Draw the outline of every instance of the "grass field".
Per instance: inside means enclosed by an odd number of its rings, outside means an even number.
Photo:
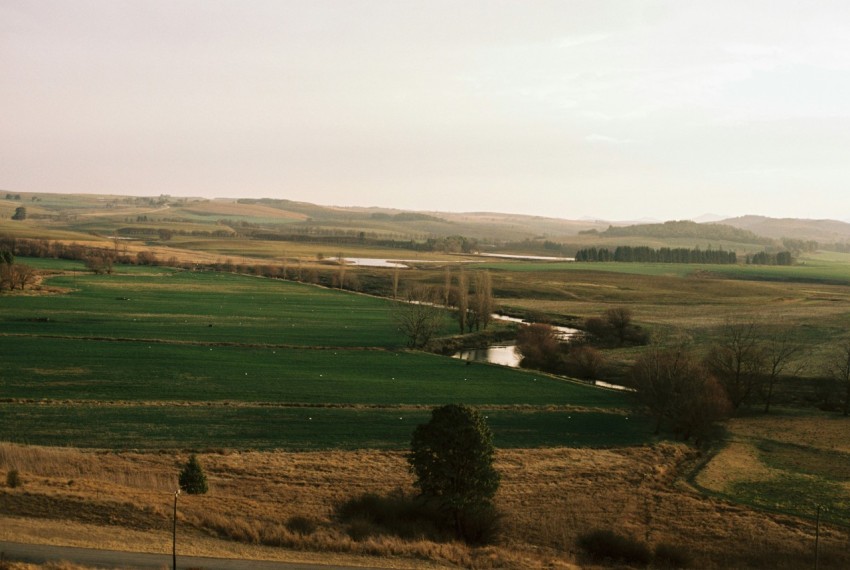
[[[4,311],[0,321],[4,333],[40,335],[179,340],[218,343],[318,346],[375,346],[394,347],[405,343],[394,327],[391,317],[391,304],[384,300],[281,281],[213,272],[191,273],[162,268],[131,267],[126,269],[122,267],[116,275],[67,275],[50,278],[49,285],[71,290],[68,294],[21,297],[3,300]],[[445,329],[453,328],[447,316]]]
[[[730,434],[727,444],[717,453],[695,479],[698,484],[719,496],[761,508],[810,518],[815,517],[820,505],[822,520],[850,527],[850,420],[840,416],[784,410],[770,416],[736,418],[730,421],[728,427]]]
[[[39,445],[61,445],[84,448],[157,450],[168,449],[256,449],[260,450],[387,449],[408,449],[413,429],[430,418],[429,409],[383,408],[286,407],[254,406],[141,404],[133,405],[111,405],[87,403],[29,404],[5,404],[0,404],[4,419],[0,427],[0,440]],[[604,447],[642,445],[653,441],[651,421],[615,413],[547,410],[543,409],[482,409],[494,434],[494,444],[500,448],[571,447]]]
[[[465,361],[423,353],[371,350],[267,348],[22,337],[3,337],[3,346],[17,356],[0,373],[3,380],[0,397],[117,401],[221,401],[293,404],[431,405],[449,402],[461,402],[477,405],[510,405],[602,407],[626,407],[629,401],[622,395],[536,373],[483,364],[466,365]]]
[[[414,427],[427,418],[428,408],[453,401],[488,409],[499,444],[510,447],[550,445],[627,445],[649,442],[650,427],[637,418],[625,419],[630,403],[625,395],[532,372],[462,361],[436,355],[398,350],[404,341],[393,324],[391,301],[277,280],[218,273],[178,271],[166,268],[119,267],[114,275],[64,274],[49,278],[46,284],[65,293],[1,297],[0,332],[4,351],[15,356],[0,372],[0,395],[4,417],[0,439],[30,443],[146,449],[226,447],[263,449],[404,448]],[[61,261],[41,266],[68,271],[69,263]],[[453,334],[455,325],[446,317],[444,334]]]

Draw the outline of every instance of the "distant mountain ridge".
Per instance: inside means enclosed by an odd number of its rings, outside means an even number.
[[[788,238],[802,240],[810,240],[825,243],[844,242],[850,240],[850,223],[835,220],[825,219],[816,220],[810,219],[786,218],[773,218],[755,215],[748,215],[722,220],[720,223],[752,232],[758,235],[775,239]]]

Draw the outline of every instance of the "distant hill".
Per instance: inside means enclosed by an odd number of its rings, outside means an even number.
[[[748,230],[739,228],[726,224],[702,223],[686,220],[684,221],[672,221],[656,224],[642,224],[618,227],[611,226],[603,232],[597,232],[600,237],[639,237],[667,239],[672,238],[692,238],[708,240],[767,245],[773,245],[773,238],[762,236]]]
[[[788,238],[803,240],[811,240],[823,243],[845,242],[850,239],[850,223],[824,219],[820,220],[787,218],[774,218],[752,215],[726,219],[721,223],[760,235],[777,239]]]

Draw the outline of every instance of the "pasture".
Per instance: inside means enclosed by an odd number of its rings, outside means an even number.
[[[56,294],[4,296],[0,328],[4,352],[15,355],[0,372],[0,398],[4,399],[0,439],[18,442],[116,448],[256,448],[260,449],[405,448],[413,428],[427,417],[429,407],[451,402],[472,404],[488,411],[501,446],[516,447],[551,445],[616,445],[648,442],[651,428],[635,418],[625,419],[630,402],[625,395],[534,372],[466,362],[436,355],[400,350],[404,342],[393,323],[392,301],[278,280],[211,272],[192,272],[150,267],[119,268],[113,276],[73,271],[47,278]],[[446,313],[442,334],[453,334],[456,326]],[[56,262],[52,269],[68,271],[68,262]]]

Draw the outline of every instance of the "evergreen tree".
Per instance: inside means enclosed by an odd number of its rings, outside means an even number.
[[[411,452],[408,458],[411,470],[416,476],[416,485],[424,497],[435,501],[452,516],[458,537],[469,539],[467,531],[470,519],[485,512],[495,516],[491,500],[499,486],[500,476],[493,466],[494,449],[490,430],[483,418],[476,410],[465,405],[449,404],[433,409],[430,421],[417,427],[412,435]]]
[[[182,490],[189,494],[205,494],[208,490],[206,476],[195,454],[192,454],[181,472],[179,476],[179,485]]]

